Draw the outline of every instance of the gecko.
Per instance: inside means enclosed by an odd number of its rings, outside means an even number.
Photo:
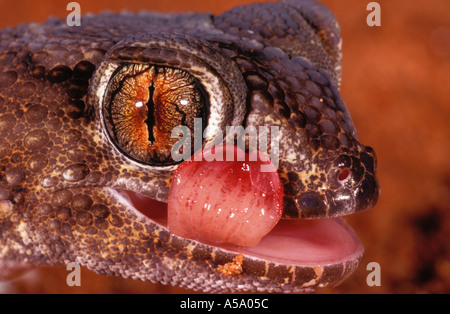
[[[19,270],[75,262],[97,273],[173,285],[206,292],[304,292],[339,284],[357,268],[362,258],[363,248],[353,231],[340,217],[371,208],[376,204],[380,191],[376,173],[376,156],[373,149],[360,143],[350,115],[340,95],[342,47],[339,24],[333,14],[323,5],[311,0],[283,0],[273,3],[262,3],[236,7],[219,15],[192,13],[105,13],[82,16],[80,27],[70,27],[62,20],[53,18],[41,24],[25,24],[0,31],[0,279],[8,279]],[[171,159],[170,127],[181,124],[191,128],[193,118],[202,119],[204,125],[220,131],[229,126],[278,126],[280,131],[278,176],[283,187],[283,218],[277,227],[282,234],[285,222],[310,221],[317,243],[334,240],[333,230],[341,232],[332,245],[338,256],[300,258],[291,256],[280,247],[278,253],[272,255],[259,248],[257,254],[235,248],[216,246],[173,235],[167,227],[165,215],[171,178],[178,164]],[[229,275],[219,270],[226,265],[232,265],[238,256],[240,270]],[[340,248],[346,240],[348,250]],[[302,241],[286,237],[286,241]]]

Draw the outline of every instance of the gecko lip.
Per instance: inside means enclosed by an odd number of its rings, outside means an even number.
[[[244,256],[280,264],[305,267],[334,265],[357,261],[362,257],[364,250],[363,245],[350,226],[346,224],[342,218],[328,218],[326,219],[302,220],[291,220],[281,219],[271,232],[264,237],[258,245],[251,247],[242,247],[231,244],[210,244],[213,246],[228,251],[244,254]],[[124,190],[118,191],[118,193],[122,199],[146,217],[161,226],[167,229],[167,204],[146,197],[138,193]]]

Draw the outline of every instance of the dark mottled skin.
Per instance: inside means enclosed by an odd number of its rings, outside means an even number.
[[[75,261],[101,274],[112,274],[209,291],[303,291],[339,283],[357,267],[359,260],[322,267],[294,267],[245,257],[243,265],[244,274],[228,277],[219,273],[216,267],[232,260],[235,254],[170,234],[167,229],[150,221],[113,195],[113,189],[127,189],[166,202],[173,167],[151,167],[131,160],[112,145],[102,123],[98,91],[109,63],[142,62],[182,68],[201,80],[212,73],[220,78],[219,91],[223,94],[217,109],[220,127],[231,124],[281,126],[279,175],[284,187],[284,216],[291,218],[321,218],[348,214],[372,207],[376,203],[379,191],[375,176],[376,160],[373,150],[359,143],[349,114],[338,92],[340,77],[340,45],[339,28],[332,14],[324,7],[310,1],[283,1],[236,8],[219,16],[196,14],[161,15],[153,13],[131,14],[104,14],[82,18],[82,27],[68,27],[64,21],[52,20],[40,25],[25,25],[0,31],[0,265],[4,274],[17,268],[38,265],[59,265]],[[346,167],[352,172],[344,184],[338,181],[339,170]]]

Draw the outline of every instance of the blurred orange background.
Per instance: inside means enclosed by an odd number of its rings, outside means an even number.
[[[342,96],[350,111],[361,142],[373,146],[378,156],[378,175],[382,189],[380,201],[374,209],[346,218],[365,244],[366,252],[361,265],[351,277],[338,287],[321,291],[328,293],[450,293],[450,74],[450,0],[426,0],[410,1],[400,0],[378,1],[381,6],[381,27],[369,27],[366,23],[368,1],[354,0],[341,1],[321,0],[335,14],[342,28],[343,52]],[[64,267],[35,270],[16,280],[0,284],[0,293],[192,293],[192,291],[128,279],[100,276],[83,268],[80,287],[67,287],[66,281],[67,272]],[[252,0],[232,0],[216,2],[203,0],[106,0],[96,1],[78,0],[83,14],[108,10],[116,12],[126,9],[130,11],[149,10],[164,12],[181,12],[185,11],[221,13],[237,5],[256,2]],[[8,1],[0,0],[0,27],[15,26],[20,23],[41,22],[52,16],[66,18],[66,6],[70,1],[53,0],[39,1]],[[366,264],[377,261],[381,267],[381,287],[368,287]]]

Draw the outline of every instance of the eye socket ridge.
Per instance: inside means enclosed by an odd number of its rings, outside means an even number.
[[[164,165],[170,165],[175,163],[171,156],[172,147],[180,139],[171,137],[172,130],[176,127],[181,125],[189,128],[193,138],[194,130],[194,118],[201,118],[204,123],[208,117],[207,100],[203,88],[196,78],[191,75],[186,71],[171,67],[157,65],[134,63],[120,65],[112,74],[106,90],[103,107],[104,120],[108,134],[114,143],[121,151],[134,160],[145,164],[157,166]],[[195,143],[192,137],[191,144]]]

